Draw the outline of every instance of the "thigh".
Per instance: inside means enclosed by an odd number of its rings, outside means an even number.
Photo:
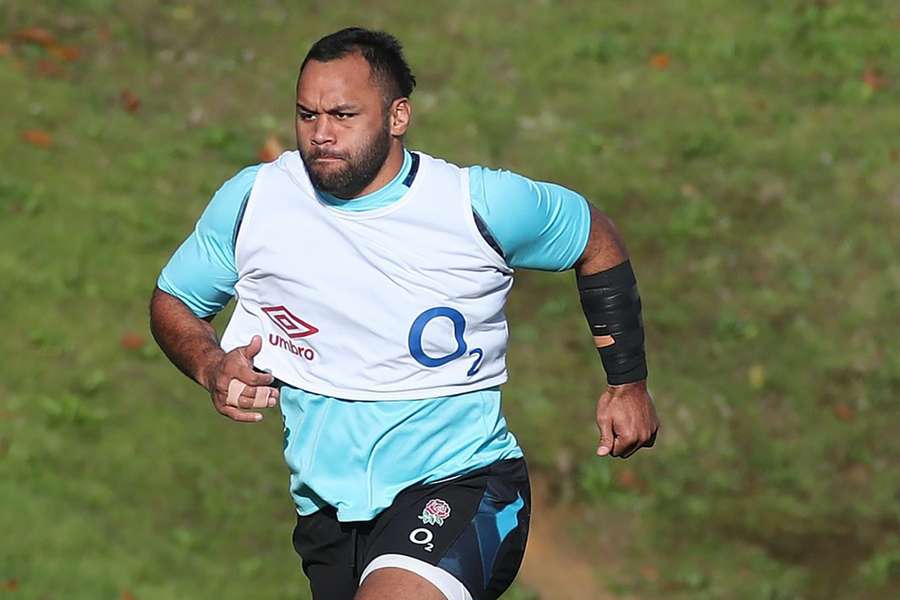
[[[377,568],[400,568],[413,572],[431,582],[450,600],[495,600],[509,587],[516,575],[524,555],[531,510],[530,487],[524,459],[503,460],[488,467],[447,482],[410,488],[399,495],[392,506],[379,517],[365,548],[363,580]]]
[[[365,577],[354,600],[448,600],[448,596],[443,593],[437,586],[426,578],[402,568],[391,567],[377,569]]]
[[[310,515],[299,517],[293,533],[293,547],[302,559],[302,568],[309,581],[313,600],[352,600],[357,589],[357,575],[355,571],[355,541],[352,527],[338,522],[332,510],[324,509]]]

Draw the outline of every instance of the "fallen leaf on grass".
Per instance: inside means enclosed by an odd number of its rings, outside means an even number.
[[[666,70],[671,64],[671,58],[669,54],[663,52],[659,52],[652,55],[649,61],[650,66],[654,69],[659,70]]]
[[[7,580],[3,583],[3,589],[7,591],[16,591],[18,588],[18,583],[17,579],[12,578]]]
[[[844,402],[839,402],[833,406],[834,415],[840,420],[846,422],[850,422],[854,420],[857,412],[848,404]]]
[[[888,81],[884,75],[878,69],[866,68],[862,77],[864,83],[871,91],[875,92],[887,87]]]
[[[9,43],[5,41],[1,42],[0,43],[0,57],[6,56],[9,55],[11,47]]]
[[[134,594],[127,590],[125,590],[121,593],[120,600],[136,600],[136,598]]]
[[[134,332],[128,332],[123,335],[120,340],[120,346],[127,350],[140,350],[144,345],[145,341],[143,336]]]
[[[47,149],[53,144],[52,136],[48,133],[41,130],[34,129],[32,130],[27,130],[22,132],[21,136],[22,140],[34,146]]]
[[[56,38],[49,30],[39,27],[26,27],[13,34],[13,38],[18,41],[40,45],[46,48],[51,46],[56,45]]]
[[[120,94],[120,100],[123,108],[129,113],[133,113],[140,109],[141,103],[140,99],[130,90],[126,88],[123,88]]]
[[[756,364],[749,367],[747,374],[748,382],[752,388],[757,390],[763,388],[767,379],[765,367],[762,365]]]
[[[263,162],[270,162],[275,160],[284,150],[283,146],[279,140],[275,135],[269,135],[260,149],[258,153],[259,159]]]
[[[78,47],[72,46],[57,46],[55,45],[47,49],[50,55],[64,62],[72,62],[78,60],[81,55],[81,51]]]

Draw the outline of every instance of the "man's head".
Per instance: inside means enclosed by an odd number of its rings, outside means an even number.
[[[415,85],[415,79],[404,59],[400,44],[392,35],[358,28],[348,28],[324,37],[313,45],[302,63],[297,88],[297,112],[296,129],[298,149],[313,183],[317,188],[343,198],[351,198],[359,195],[376,180],[389,156],[402,157],[402,139],[409,125],[410,109],[408,98]]]

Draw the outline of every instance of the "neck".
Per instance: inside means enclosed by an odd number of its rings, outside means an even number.
[[[402,168],[404,160],[404,148],[401,140],[394,137],[391,142],[391,147],[387,157],[373,180],[358,193],[350,197],[341,199],[348,200],[361,197],[379,190],[393,180]]]

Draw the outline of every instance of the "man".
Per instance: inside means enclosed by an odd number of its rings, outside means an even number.
[[[658,422],[647,390],[640,303],[625,248],[612,223],[577,194],[562,187],[480,167],[461,168],[403,147],[412,112],[409,98],[416,83],[395,37],[352,27],[318,40],[302,63],[297,89],[297,151],[286,152],[273,162],[243,169],[217,192],[192,233],[162,271],[151,302],[151,328],[161,348],[183,372],[209,390],[216,410],[237,422],[259,421],[262,409],[280,403],[285,429],[285,451],[298,518],[293,538],[316,600],[449,600],[497,598],[513,581],[523,556],[530,514],[530,489],[523,455],[501,412],[499,385],[506,381],[505,354],[508,331],[503,310],[515,267],[554,270],[576,269],[582,303],[611,386],[600,397],[596,416],[602,438],[597,454],[625,457],[654,441]],[[237,306],[220,343],[208,321],[234,296]]]

